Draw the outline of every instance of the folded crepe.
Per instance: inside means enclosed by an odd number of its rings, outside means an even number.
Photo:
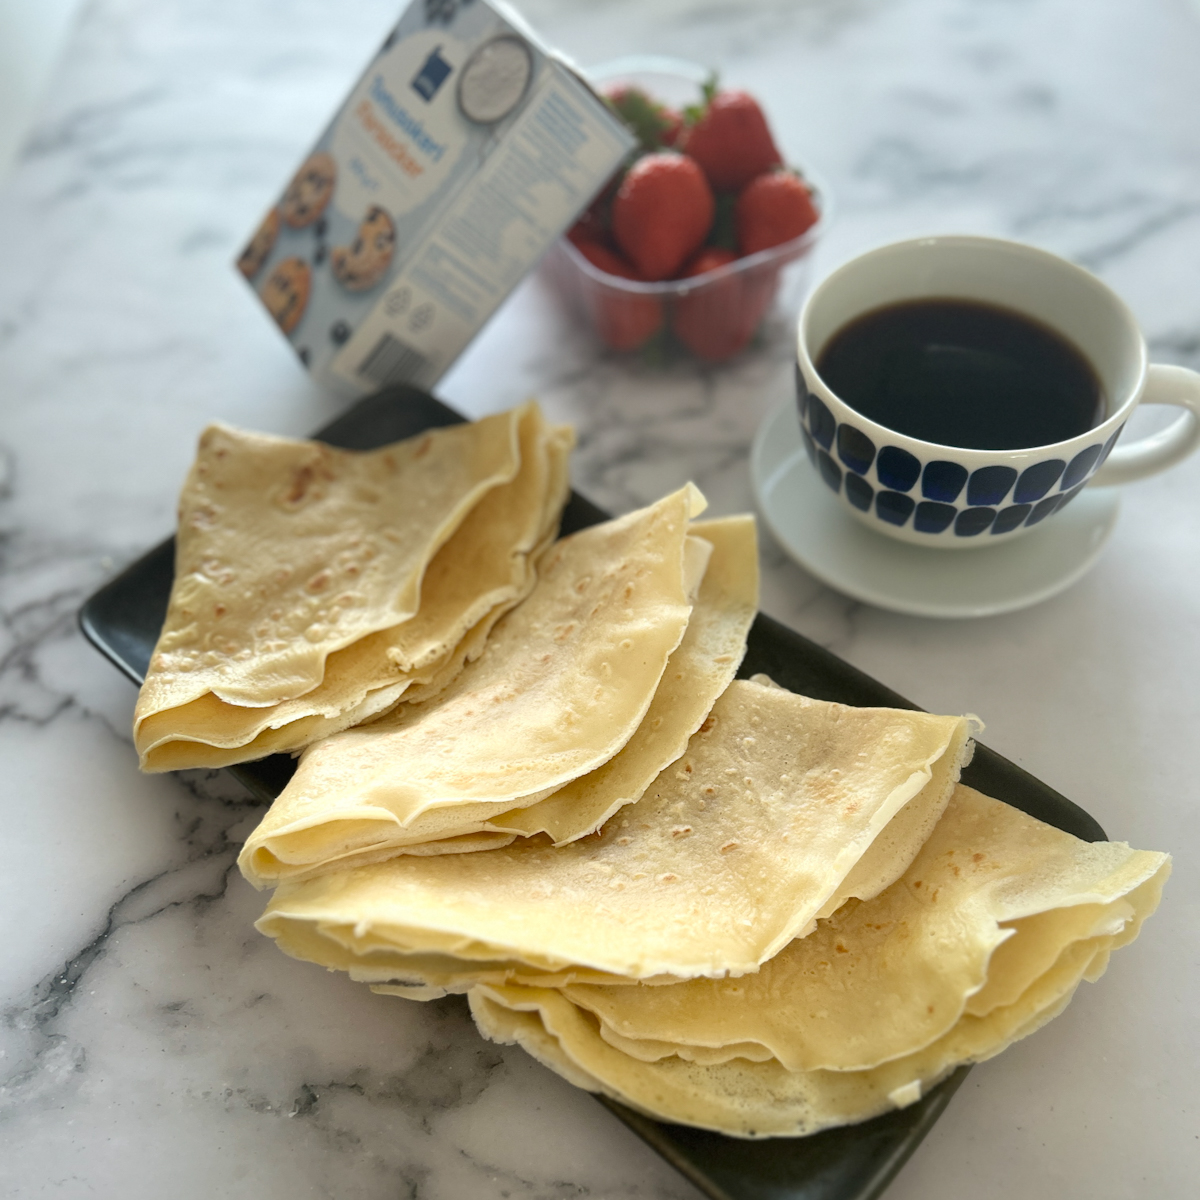
[[[478,655],[492,626],[527,594],[536,580],[535,561],[553,540],[568,491],[567,460],[574,439],[569,428],[549,426],[534,402],[511,413],[517,424],[519,459],[516,475],[488,490],[486,503],[475,504],[430,561],[422,578],[418,611],[409,618],[328,654],[320,683],[302,695],[265,706],[229,704],[211,692],[182,706],[145,716],[139,719],[138,735],[146,770],[169,770],[195,766],[215,767],[296,749],[381,714],[402,701],[425,699],[449,683],[469,659]]]
[[[135,711],[134,738],[147,769],[166,769],[151,752],[172,742],[175,721],[203,728],[216,707],[267,708],[309,693],[322,682],[328,657],[363,638],[410,620],[418,612],[422,581],[430,561],[486,493],[516,478],[521,465],[520,427],[528,407],[467,424],[437,429],[366,454],[212,425],[204,433],[180,498],[175,577],[166,617]]]
[[[312,870],[353,859],[369,861],[389,856],[408,844],[443,837],[505,811],[535,803],[611,759],[637,731],[688,624],[693,601],[711,553],[711,544],[689,534],[689,522],[705,502],[690,484],[652,506],[561,539],[540,561],[538,582],[527,598],[496,625],[477,660],[429,703],[403,706],[377,721],[324,740],[307,750],[297,771],[245,847],[239,861],[248,878],[259,884],[280,878],[286,865]]]
[[[719,699],[682,757],[662,771],[637,804],[621,810],[594,836],[555,848],[544,835],[481,854],[397,858],[281,886],[257,926],[290,954],[347,971],[366,982],[413,987],[417,996],[465,988],[482,979],[578,980],[718,977],[754,971],[794,938],[810,931],[827,905],[851,886],[851,872],[897,814],[913,800],[941,811],[957,777],[971,731],[968,719],[897,710],[853,708],[817,701],[750,681],[734,681]],[[908,866],[885,841],[892,879],[867,871],[870,887],[884,887]]]
[[[664,987],[566,986],[563,995],[600,1019],[602,1037],[648,1062],[672,1053],[714,1062],[733,1057],[775,1058],[792,1070],[862,1070],[919,1049],[946,1033],[965,1012],[979,1016],[1015,1000],[1056,961],[1068,944],[1125,929],[1131,937],[1157,899],[1166,871],[1165,857],[1114,843],[1086,843],[960,784],[936,828],[905,874],[872,901],[845,904],[806,938],[791,943],[756,973],[733,981],[696,980]]]
[[[642,723],[624,748],[600,768],[576,779],[537,804],[493,817],[489,827],[532,836],[545,832],[560,846],[595,832],[625,805],[636,802],[660,773],[684,753],[690,739],[703,725],[716,701],[732,681],[745,654],[746,639],[758,607],[758,554],[754,517],[742,516],[691,523],[690,532],[713,547],[683,639],[670,659]]]
[[[560,989],[482,983],[471,992],[472,1011],[485,1036],[520,1045],[579,1086],[608,1094],[654,1117],[747,1137],[808,1134],[832,1125],[856,1122],[914,1101],[958,1065],[989,1058],[1061,1012],[1081,980],[1099,978],[1113,949],[1132,941],[1158,902],[1170,866],[1168,857],[1112,843],[1085,843],[960,785],[933,836],[902,878],[871,901],[848,904],[808,937],[791,943],[757,973],[733,980],[616,987],[570,984]]]
[[[647,711],[628,742],[602,766],[570,782],[534,805],[480,817],[476,806],[450,806],[430,810],[392,832],[381,855],[376,847],[343,852],[336,822],[305,823],[293,831],[268,820],[249,838],[241,859],[246,876],[258,886],[305,878],[336,862],[340,865],[401,853],[416,854],[457,853],[494,848],[512,842],[517,835],[530,836],[546,831],[560,845],[594,832],[620,808],[637,800],[663,769],[681,755],[736,672],[744,654],[746,637],[758,603],[757,544],[752,516],[692,522],[688,533],[712,547],[682,640],[670,656]]]
[[[647,1064],[631,1057],[602,1039],[592,1018],[552,988],[480,985],[469,994],[472,1013],[483,1036],[503,1044],[519,1044],[545,1065],[582,1089],[606,1094],[655,1119],[707,1129],[738,1137],[804,1136],[835,1126],[856,1123],[915,1102],[959,1065],[985,1060],[1038,1028],[1062,1010],[1102,948],[1080,947],[1083,955],[1074,955],[1032,987],[1017,1003],[979,1018],[965,1016],[945,1038],[914,1054],[862,1072],[790,1071],[777,1061],[755,1062],[740,1058],[710,1065],[674,1057]]]

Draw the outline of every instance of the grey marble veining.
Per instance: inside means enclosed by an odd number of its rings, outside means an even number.
[[[0,959],[0,1195],[462,1199],[591,1197],[695,1200],[697,1192],[593,1102],[520,1054],[478,1040],[459,1002],[419,1005],[384,997],[281,955],[251,928],[263,902],[233,869],[237,848],[262,811],[223,774],[141,777],[128,739],[134,689],[80,640],[73,615],[91,590],[171,529],[176,492],[201,427],[211,419],[302,434],[336,413],[339,403],[313,389],[229,265],[235,251],[398,10],[382,0],[96,0],[87,6],[18,170],[0,193],[0,740],[5,955]],[[907,619],[854,603],[818,584],[764,538],[764,608],[932,710],[980,712],[991,744],[1087,807],[1115,837],[1177,856],[1164,906],[1137,942],[1052,1025],[974,1072],[888,1197],[1186,1198],[1200,1175],[1196,1096],[1200,825],[1190,743],[1198,719],[1197,460],[1126,491],[1118,530],[1095,571],[1065,594],[1030,611],[970,623]],[[837,195],[837,219],[817,256],[818,271],[887,238],[938,230],[993,232],[1030,240],[1083,262],[1121,292],[1140,317],[1156,358],[1200,367],[1200,71],[1200,16],[1186,0],[744,0],[530,1],[524,11],[550,38],[585,64],[638,51],[711,62],[766,101],[788,158],[815,166]],[[534,278],[519,289],[438,390],[474,416],[538,394],[552,414],[579,426],[575,485],[616,512],[694,477],[720,514],[753,505],[745,458],[757,423],[790,385],[790,336],[782,325],[745,357],[720,369],[652,368],[599,352]]]

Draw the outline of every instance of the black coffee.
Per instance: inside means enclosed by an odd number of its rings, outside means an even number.
[[[834,393],[860,413],[887,428],[925,441],[962,448],[1002,450],[1042,446],[1071,438],[1098,424],[1104,417],[1104,399],[1097,373],[1080,351],[1063,336],[1032,318],[1003,307],[959,299],[923,299],[898,303],[867,312],[839,330],[823,349],[815,367]]]

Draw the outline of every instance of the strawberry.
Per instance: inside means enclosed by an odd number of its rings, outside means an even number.
[[[642,345],[661,328],[663,321],[661,301],[655,296],[635,294],[602,284],[588,283],[587,297],[594,325],[599,336],[611,348],[620,351],[632,350]],[[581,254],[602,273],[633,281],[639,278],[627,262],[599,243],[582,240],[575,243]]]
[[[676,336],[696,357],[709,362],[721,362],[740,352],[750,341],[763,315],[773,299],[777,277],[774,271],[757,268],[744,272],[734,273],[721,280],[698,285],[696,291],[676,299],[670,323]],[[690,262],[683,273],[683,278],[698,277],[736,261],[736,257],[730,250],[706,246]]]
[[[640,88],[630,85],[618,85],[606,90],[605,97],[608,104],[638,138],[641,151],[645,153],[653,153],[673,144],[683,123],[681,115],[663,104],[653,99]]]
[[[717,270],[737,260],[737,255],[726,248],[706,245],[689,261],[679,275],[679,279],[691,279]]]
[[[579,248],[588,243],[602,243],[607,231],[600,213],[593,207],[584,211],[568,231],[566,235],[569,240]]]
[[[807,187],[799,177],[787,171],[773,171],[753,179],[741,192],[735,205],[735,220],[738,246],[744,256],[793,240],[815,224],[819,216]]]
[[[638,273],[646,280],[661,280],[673,276],[704,240],[712,224],[715,208],[714,197],[702,171],[689,157],[671,151],[643,156],[627,172],[614,198],[611,210],[612,232],[618,246],[630,260]]]
[[[594,241],[604,244],[609,243],[610,213],[612,201],[624,175],[624,167],[621,167],[611,176],[593,197],[589,205],[579,217],[566,235],[573,243],[582,240]]]
[[[726,248],[711,246],[705,246],[689,262],[680,274],[680,278],[693,278],[714,271],[735,261],[737,256]]]
[[[711,84],[704,89],[709,103],[699,111],[698,119],[684,131],[679,148],[698,162],[715,191],[739,191],[756,176],[782,163],[782,158],[774,142],[762,111],[755,99],[746,92],[738,90],[715,91]]]

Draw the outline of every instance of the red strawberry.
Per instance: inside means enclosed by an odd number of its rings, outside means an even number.
[[[679,147],[699,163],[713,188],[718,191],[738,191],[756,176],[782,163],[782,158],[773,140],[765,118],[756,100],[743,90],[715,91],[696,123],[684,131]]]
[[[699,358],[710,363],[723,361],[739,353],[749,343],[763,315],[773,299],[777,277],[774,270],[759,268],[731,274],[725,279],[698,285],[696,291],[675,300],[671,323],[674,334]],[[729,250],[706,246],[688,265],[683,274],[684,278],[698,277],[736,261],[736,256]]]
[[[714,198],[702,171],[689,157],[675,153],[657,153],[642,157],[628,171],[613,201],[611,215],[613,236],[636,270],[645,280],[660,280],[672,277],[705,239],[713,220],[715,208]]]
[[[601,243],[607,232],[600,214],[592,208],[585,210],[567,232],[567,238],[578,247],[582,247],[585,243]]]
[[[619,351],[632,350],[642,345],[662,327],[663,318],[661,302],[656,296],[633,294],[615,287],[589,282],[586,286],[590,311],[597,333],[608,346]],[[616,254],[596,242],[578,241],[576,245],[582,255],[600,271],[623,279],[634,280],[638,278],[632,268]]]
[[[773,171],[753,179],[739,195],[734,209],[738,245],[744,256],[793,240],[815,224],[819,216],[807,187],[799,177],[787,171]]]
[[[611,176],[593,197],[591,203],[578,218],[567,234],[568,239],[576,243],[581,239],[607,244],[609,240],[610,216],[611,203],[624,174],[623,166]]]
[[[667,124],[661,135],[662,144],[666,147],[673,148],[677,146],[684,128],[684,119],[680,113],[670,109],[664,109],[664,114]]]

